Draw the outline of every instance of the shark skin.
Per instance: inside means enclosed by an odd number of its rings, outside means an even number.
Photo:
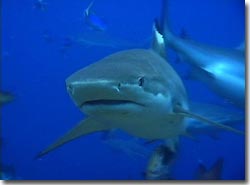
[[[166,45],[174,50],[187,62],[193,67],[196,74],[196,78],[201,81],[207,84],[213,91],[227,100],[240,108],[245,109],[245,48],[243,47],[231,49],[212,46],[207,45],[193,41],[188,39],[184,39],[177,36],[172,33],[168,26],[170,21],[167,14],[169,4],[168,0],[162,0],[162,12],[161,19],[159,27],[160,31],[163,35]]]
[[[136,137],[150,140],[165,139],[173,140],[182,135],[187,135],[185,122],[186,118],[190,118],[199,120],[220,128],[241,134],[242,132],[225,125],[221,125],[189,111],[188,100],[185,88],[180,78],[173,68],[166,61],[163,56],[162,48],[164,48],[162,44],[163,38],[158,34],[154,34],[154,38],[158,41],[153,43],[154,46],[150,49],[134,49],[117,52],[106,57],[74,73],[66,79],[66,85],[68,93],[77,107],[85,114],[87,118],[81,121],[71,130],[36,156],[37,159],[43,156],[68,142],[91,133],[116,129],[120,129]],[[155,43],[159,43],[158,47]]]

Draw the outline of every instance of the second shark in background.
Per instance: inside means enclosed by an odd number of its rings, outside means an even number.
[[[234,104],[243,109],[245,108],[245,49],[244,44],[241,44],[242,47],[235,48],[229,49],[225,48],[221,48],[207,45],[190,40],[181,38],[173,34],[170,30],[169,25],[168,12],[169,4],[170,0],[162,0],[162,12],[161,19],[159,23],[159,27],[160,31],[164,36],[165,41],[168,47],[174,49],[177,53],[179,55],[192,66],[195,72],[197,79],[205,83],[215,92]]]

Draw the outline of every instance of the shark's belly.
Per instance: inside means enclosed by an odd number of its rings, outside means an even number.
[[[112,124],[112,127],[121,129],[134,136],[147,139],[163,139],[175,137],[183,133],[185,128],[184,127],[184,121],[182,117],[173,115],[171,116],[164,116],[154,115],[150,116],[150,114],[140,114],[138,115],[132,115],[120,117],[121,116],[117,117],[114,115],[110,118],[108,122]]]
[[[222,76],[218,76],[216,80],[212,85],[213,90],[231,102],[241,107],[244,107],[245,105],[245,81],[243,77],[238,77],[228,74],[226,76],[226,74]]]
[[[171,110],[168,105],[162,104],[162,106],[152,106],[146,107],[138,105],[132,104],[125,104],[127,105],[110,106],[102,105],[91,107],[93,106],[85,107],[84,111],[90,116],[93,117],[104,124],[108,124],[108,127],[112,129],[117,128],[121,129],[134,136],[147,139],[164,139],[168,138],[175,137],[183,133],[184,133],[184,124],[183,117],[176,114],[173,114]]]

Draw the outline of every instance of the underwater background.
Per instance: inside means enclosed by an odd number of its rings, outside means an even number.
[[[102,30],[93,29],[84,19],[84,10],[90,5],[91,0],[46,0],[42,1],[30,0],[2,0],[2,24],[1,89],[11,92],[15,97],[14,101],[1,107],[1,140],[2,164],[10,166],[9,175],[11,179],[32,180],[143,180],[148,160],[148,154],[153,150],[154,145],[146,146],[140,141],[140,145],[143,149],[138,146],[135,151],[129,148],[133,143],[106,142],[101,132],[86,136],[69,143],[59,149],[40,159],[35,159],[36,154],[46,147],[84,118],[84,116],[71,100],[66,90],[65,79],[74,72],[108,55],[121,50],[136,48],[150,48],[153,20],[159,16],[161,0],[95,0],[92,8],[96,15],[103,20]],[[234,48],[241,44],[245,37],[245,2],[241,0],[208,0],[204,1],[194,0],[176,0],[171,2],[169,10],[170,19],[174,20],[170,28],[177,34],[182,34],[196,41],[226,48]],[[193,180],[195,171],[200,161],[209,167],[221,156],[224,160],[222,179],[229,180],[245,180],[245,136],[222,131],[217,139],[213,139],[205,135],[198,136],[198,140],[186,137],[182,137],[180,141],[180,149],[173,171],[173,178],[180,180]],[[169,62],[180,75],[186,88],[190,100],[203,103],[208,103],[225,107],[230,110],[244,113],[245,110],[239,109],[215,94],[205,84],[185,78],[186,67],[183,62],[179,62],[174,51],[169,51]],[[244,129],[244,120],[237,124],[237,128]],[[126,133],[121,133],[121,138],[131,138]],[[141,151],[146,148],[147,152]]]

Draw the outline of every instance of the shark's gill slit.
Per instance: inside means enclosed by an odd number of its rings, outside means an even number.
[[[68,84],[67,89],[70,94],[73,94],[73,89],[72,85],[69,85]]]

